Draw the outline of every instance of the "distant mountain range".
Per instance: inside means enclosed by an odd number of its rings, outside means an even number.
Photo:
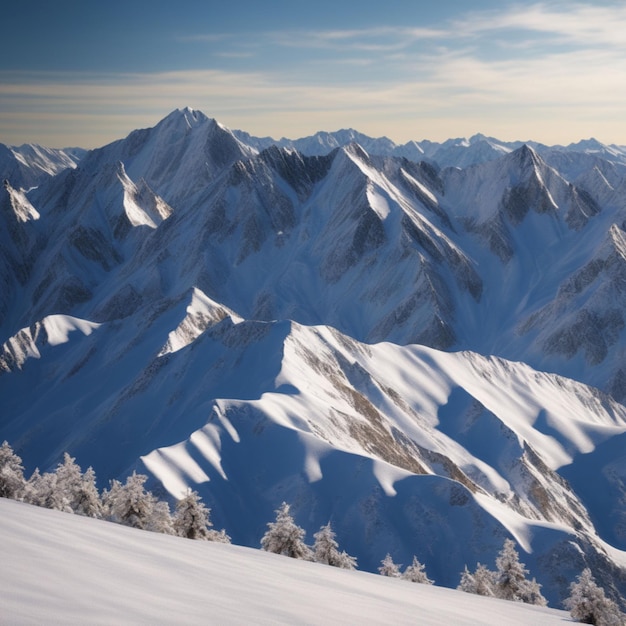
[[[403,146],[348,130],[293,141],[262,139],[228,129],[198,111],[176,110],[155,126],[93,151],[49,151],[40,147],[0,148],[0,286],[0,440],[7,439],[30,467],[50,468],[67,450],[84,466],[93,465],[102,484],[136,469],[150,474],[153,488],[177,497],[189,486],[198,490],[236,543],[256,546],[274,509],[285,499],[309,533],[331,518],[342,546],[372,571],[388,551],[401,563],[416,554],[439,585],[455,586],[464,564],[491,563],[506,536],[514,537],[553,607],[567,594],[567,586],[586,565],[615,598],[626,598],[626,542],[624,512],[626,399],[626,148],[589,141],[562,147],[503,142],[481,136],[441,143],[412,142]]]

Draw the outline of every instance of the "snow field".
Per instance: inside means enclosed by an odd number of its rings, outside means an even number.
[[[397,624],[480,626],[550,625],[572,622],[566,612],[476,596],[452,590],[291,559],[248,548],[171,537],[0,499],[0,528],[5,544],[0,572],[0,624],[22,625],[37,624],[208,624]]]

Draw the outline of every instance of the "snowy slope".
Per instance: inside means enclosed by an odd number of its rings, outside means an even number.
[[[244,624],[385,624],[422,624],[491,625],[560,624],[569,622],[568,612],[485,598],[441,588],[415,584],[360,572],[353,572],[301,561],[236,546],[188,540],[138,530],[0,499],[0,528],[5,544],[0,575],[1,623],[22,625],[47,623],[80,624]]]

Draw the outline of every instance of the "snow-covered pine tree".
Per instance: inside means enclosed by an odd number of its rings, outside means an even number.
[[[565,608],[569,610],[573,619],[583,623],[599,626],[624,626],[626,622],[625,616],[620,611],[616,603],[606,597],[603,589],[596,584],[590,569],[586,568],[570,586],[570,595],[564,602]]]
[[[414,555],[412,564],[408,566],[402,574],[401,577],[405,580],[417,583],[432,585],[434,581],[429,579],[425,571],[425,566]]]
[[[63,460],[57,467],[55,471],[56,475],[55,489],[57,490],[57,499],[63,502],[64,506],[63,510],[67,512],[75,512],[78,507],[78,503],[81,498],[82,478],[82,472],[80,467],[76,464],[75,459],[65,452]]]
[[[81,503],[85,497],[92,497],[93,494],[85,495],[83,489],[91,490],[88,483],[92,475],[87,477],[87,482],[83,485],[83,476],[80,468],[69,454],[65,452],[63,461],[59,463],[54,472],[48,472],[41,474],[37,468],[26,485],[24,496],[26,502],[47,508],[71,513],[79,509],[83,510]],[[99,502],[99,498],[96,489],[95,499]],[[95,490],[95,475],[93,475],[94,485]]]
[[[540,592],[540,586],[535,580],[529,581],[525,578],[529,572],[519,560],[519,555],[515,548],[515,544],[511,539],[506,539],[502,549],[496,559],[495,586],[495,596],[507,600],[525,602],[545,606],[547,602]]]
[[[313,558],[317,562],[346,569],[356,569],[356,558],[349,555],[344,551],[339,552],[338,545],[335,532],[332,529],[330,521],[329,523],[321,527],[319,531],[314,534]]]
[[[231,537],[226,533],[225,529],[218,531],[214,529],[210,529],[209,531],[207,540],[213,542],[229,544],[231,543]]]
[[[177,535],[183,537],[191,539],[207,539],[208,531],[212,528],[212,524],[210,520],[210,511],[201,500],[198,493],[189,489],[184,497],[177,502],[173,522],[173,526]]]
[[[169,505],[166,501],[160,500],[155,502],[151,513],[146,523],[145,529],[152,532],[174,535],[176,534],[173,525],[173,521]]]
[[[215,528],[211,528],[209,532],[209,541],[214,541],[217,543],[231,543],[230,535],[227,534],[225,529],[219,530],[215,530]]]
[[[46,472],[41,474],[38,467],[30,477],[26,485],[24,501],[34,505],[50,509],[65,511],[71,511],[69,503],[65,497],[63,490],[57,489],[57,484],[58,478],[56,472]]]
[[[314,559],[317,562],[329,565],[333,565],[335,560],[335,556],[339,555],[338,544],[335,538],[337,536],[332,529],[330,521],[329,523],[321,527],[319,531],[313,535],[314,539],[313,551]]]
[[[506,539],[502,548],[496,559],[496,593],[497,597],[508,600],[517,601],[521,601],[521,592],[526,576],[529,572],[519,560],[519,555],[515,548],[515,544],[511,539]]]
[[[399,578],[401,576],[400,569],[400,565],[395,563],[394,562],[389,552],[381,562],[381,566],[377,569],[382,576],[397,577]]]
[[[113,506],[122,488],[122,483],[114,478],[109,481],[109,489],[104,489],[102,493],[103,518],[113,521]]]
[[[41,506],[38,501],[38,497],[37,488],[41,480],[41,474],[38,468],[36,468],[30,478],[26,481],[22,496],[23,500],[28,503],[34,505]]]
[[[95,518],[101,518],[103,514],[103,506],[101,498],[96,485],[96,477],[95,472],[91,466],[82,474],[80,482],[75,492],[73,505],[75,513],[85,516]]]
[[[459,584],[456,589],[467,593],[476,593],[476,586],[474,574],[471,573],[465,564],[464,570],[461,575]]]
[[[0,447],[0,497],[15,499],[21,498],[26,485],[26,482],[23,473],[22,459],[15,453],[7,441],[4,441]]]
[[[343,569],[355,570],[358,566],[356,557],[350,555],[342,550],[339,556],[339,561],[336,566]]]
[[[304,542],[305,533],[304,529],[296,525],[293,518],[290,513],[290,506],[284,501],[276,511],[276,521],[267,523],[268,529],[261,540],[261,546],[263,550],[274,553],[280,554],[294,558],[308,560],[312,560],[312,553],[310,549]]]
[[[173,527],[176,534],[180,536],[192,539],[198,539],[226,543],[230,543],[230,539],[224,530],[220,531],[214,530],[210,518],[210,510],[204,504],[196,491],[189,490],[187,494],[176,504],[176,511],[173,520]]]
[[[521,591],[521,600],[525,603],[540,606],[547,606],[548,603],[546,599],[541,593],[541,589],[542,585],[538,583],[534,577],[530,580],[526,580]]]
[[[152,493],[145,490],[144,485],[148,476],[134,472],[127,479],[124,485],[116,481],[111,481],[111,488],[106,495],[106,501],[109,515],[111,520],[125,525],[143,529],[147,526],[156,501]]]
[[[461,581],[457,589],[469,593],[486,596],[495,596],[495,573],[490,570],[485,566],[477,562],[477,567],[474,573],[470,573],[466,565],[461,577]]]

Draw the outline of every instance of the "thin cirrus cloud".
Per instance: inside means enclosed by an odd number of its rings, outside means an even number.
[[[522,30],[528,33],[549,34],[555,38],[555,43],[567,42],[576,44],[597,45],[604,47],[609,46],[622,50],[626,47],[624,32],[626,25],[626,6],[621,3],[611,3],[611,7],[577,3],[561,3],[557,5],[540,3],[525,7],[521,6],[514,7],[505,12],[494,12],[470,15],[464,19],[453,21],[453,28],[467,35],[474,35],[501,31]]]
[[[395,51],[407,48],[419,41],[431,41],[446,37],[446,32],[442,30],[423,28],[391,27],[378,27],[374,28],[347,30],[317,30],[307,31],[299,30],[267,33],[267,39],[274,45],[293,48],[310,49],[325,49],[331,51]]]
[[[385,26],[357,29],[278,30],[245,34],[231,33],[193,34],[178,38],[181,45],[206,55],[207,67],[164,72],[124,73],[91,76],[63,73],[40,75],[0,76],[0,136],[21,135],[23,142],[45,136],[49,145],[99,145],[122,135],[135,127],[150,125],[172,109],[186,105],[201,109],[229,126],[264,135],[297,137],[319,130],[351,126],[370,134],[384,134],[398,141],[427,138],[439,140],[480,131],[507,139],[534,139],[548,143],[564,143],[593,135],[608,143],[626,143],[623,103],[626,99],[626,37],[626,6],[552,2],[511,6],[495,11],[470,12],[433,27]]]
[[[296,29],[279,30],[255,33],[246,33],[245,37],[233,32],[184,35],[177,38],[181,43],[227,43],[249,47],[265,48],[271,46],[306,49],[325,49],[333,51],[351,49],[369,49],[372,45],[392,49],[406,46],[419,39],[435,39],[447,36],[446,31],[438,29],[382,26],[371,28],[334,30],[318,30]],[[241,44],[242,38],[246,43]]]

